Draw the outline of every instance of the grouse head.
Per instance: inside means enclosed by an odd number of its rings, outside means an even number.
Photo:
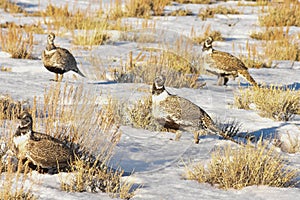
[[[157,95],[163,92],[165,89],[164,85],[165,83],[166,78],[165,77],[161,75],[162,76],[157,76],[154,80],[152,88],[152,94],[156,94]]]
[[[27,111],[25,111],[21,113],[18,117],[18,118],[20,121],[20,125],[19,125],[15,135],[17,136],[25,134],[32,131],[32,126],[33,122],[31,114]]]
[[[202,51],[204,51],[208,50],[212,48],[212,44],[214,40],[213,39],[210,35],[205,41],[203,45]]]
[[[47,39],[48,44],[53,44],[54,43],[55,35],[55,34],[51,32],[48,36]]]

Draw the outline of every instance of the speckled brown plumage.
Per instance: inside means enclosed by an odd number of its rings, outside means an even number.
[[[170,94],[164,87],[164,78],[160,76],[155,78],[152,88],[152,113],[155,119],[162,125],[166,128],[191,132],[195,134],[199,133],[199,131],[204,130],[210,131],[225,137],[226,134],[221,131],[215,124],[209,115],[201,108],[195,104],[188,100],[182,97],[175,95]],[[194,139],[197,144],[198,141],[198,137]]]
[[[17,157],[22,160],[27,160],[40,168],[51,169],[63,169],[69,166],[70,162],[74,159],[74,154],[71,148],[69,148],[64,142],[45,134],[32,131],[32,118],[29,112],[23,112],[20,116],[21,123],[16,131],[13,139],[15,146]]]
[[[214,49],[213,49],[212,45],[213,39],[209,36],[204,43],[203,47],[204,65],[204,66],[207,71],[216,75],[219,77],[218,84],[219,85],[226,85],[226,84],[230,77],[236,78],[237,76],[241,76],[246,79],[249,83],[255,86],[257,86],[256,82],[249,73],[247,68],[241,60],[234,56],[226,52],[218,51]]]
[[[45,49],[42,54],[42,60],[44,65],[47,70],[56,74],[56,78],[53,80],[57,81],[61,81],[63,77],[63,74],[69,71],[73,71],[77,73],[83,77],[85,77],[83,73],[78,69],[76,60],[75,59],[73,55],[66,49],[58,47],[56,47],[54,43],[55,35],[54,33],[50,33],[47,38],[47,45]],[[58,78],[58,75],[60,75],[60,78]]]

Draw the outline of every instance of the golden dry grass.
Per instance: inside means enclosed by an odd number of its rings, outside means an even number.
[[[92,46],[97,45],[103,45],[110,37],[105,31],[104,27],[97,29],[90,31],[83,31],[85,32],[80,34],[75,36],[73,36],[73,44],[87,47],[92,48]]]
[[[271,66],[271,64],[269,63],[267,63],[259,59],[251,59],[251,57],[245,56],[240,56],[240,58],[247,68],[270,68]]]
[[[283,60],[300,61],[300,50],[299,46],[295,40],[291,38],[287,38],[280,40],[276,40],[268,41],[264,44],[263,49],[264,47],[264,55],[270,60]]]
[[[227,146],[221,149],[216,150],[212,155],[210,162],[206,165],[202,163],[193,163],[186,167],[186,175],[187,179],[195,180],[201,183],[209,183],[218,187],[219,188],[227,190],[231,188],[237,189],[241,189],[248,186],[257,185],[265,185],[273,187],[289,187],[294,186],[298,172],[298,171],[287,166],[288,162],[278,153],[276,152],[274,148],[267,148],[267,144],[258,143],[256,147],[253,147],[250,143],[244,147],[241,147],[237,149],[233,149],[231,146]]]
[[[269,4],[267,9],[267,13],[262,13],[260,17],[259,18],[260,25],[269,27],[272,26],[300,26],[300,20],[299,16],[300,14],[300,2],[298,1],[293,0],[290,0],[286,1],[282,2],[284,3],[276,4]]]
[[[192,62],[198,62],[199,58],[195,57],[191,54],[184,54],[188,52],[183,47],[181,55],[174,52],[174,49],[167,50],[169,49],[151,49],[145,49],[145,52],[141,52],[136,58],[132,58],[131,62],[129,58],[129,62],[126,66],[126,71],[121,70],[118,74],[118,81],[123,82],[129,82],[153,84],[152,83],[155,77],[161,74],[165,74],[169,77],[166,84],[172,87],[187,87],[196,88],[200,87],[199,83],[197,82],[198,78],[198,68]]]
[[[179,9],[175,10],[168,14],[168,15],[173,16],[189,16],[193,15],[193,12],[191,10],[187,9]]]
[[[151,15],[155,16],[159,16],[163,15],[164,9],[164,7],[170,3],[170,0],[153,0],[155,1],[147,0],[127,0],[125,7],[126,7],[127,11],[127,16],[132,17],[147,17]]]
[[[281,149],[281,151],[286,152],[292,154],[294,154],[300,152],[300,138],[298,134],[297,133],[293,134],[289,132],[284,133],[286,134],[281,134],[281,136],[280,137],[275,139],[275,145]]]
[[[47,25],[49,30],[55,30],[57,35],[61,35],[68,31],[72,32],[73,39],[73,43],[77,45],[81,45],[90,47],[94,45],[100,45],[104,43],[109,37],[106,31],[109,30],[120,30],[124,31],[130,29],[130,25],[123,25],[120,20],[109,20],[107,16],[100,10],[92,10],[91,7],[83,10],[78,9],[74,12],[71,12],[67,4],[63,6],[58,7],[49,3],[45,11],[41,11],[38,15],[42,16],[46,25]],[[74,30],[80,30],[78,33]],[[50,20],[47,19],[50,18]]]
[[[5,28],[14,27],[22,29],[27,33],[31,33],[42,34],[44,33],[44,29],[42,27],[41,22],[39,22],[36,24],[30,24],[18,25],[14,22],[7,22],[0,24],[0,28]]]
[[[5,12],[14,13],[25,13],[25,11],[19,6],[15,3],[8,0],[0,0],[0,8],[4,9]]]
[[[0,69],[0,71],[5,72],[11,72],[12,71],[11,67],[9,67],[1,66]]]
[[[17,26],[11,25],[13,26],[9,26],[7,30],[0,29],[0,36],[1,46],[2,50],[11,54],[12,58],[25,59],[30,59],[34,57],[32,57],[33,43],[33,32],[27,33],[21,28]]]
[[[299,137],[292,137],[290,133],[287,133],[288,137],[289,148],[287,150],[288,153],[295,153],[300,152],[300,141]]]
[[[18,164],[17,171],[15,171],[16,167],[14,163],[10,163],[8,159],[8,163],[4,164],[0,161],[0,175],[2,180],[0,184],[0,199],[3,200],[22,200],[26,199],[30,200],[34,200],[38,199],[29,189],[25,187],[25,181],[29,179],[30,177],[30,170],[27,165],[23,165],[20,161]]]
[[[288,38],[289,29],[288,27],[285,31],[284,28],[285,27],[279,27],[275,28],[265,27],[267,28],[263,31],[259,32],[252,32],[250,35],[251,38],[259,40],[281,40],[286,38],[287,36]]]
[[[30,112],[32,113],[34,125],[33,130],[46,133],[65,142],[79,147],[79,151],[84,152],[83,154],[92,158],[84,161],[81,157],[74,162],[68,175],[72,177],[72,181],[67,183],[61,180],[62,189],[69,191],[74,191],[79,192],[86,191],[93,192],[97,191],[106,192],[115,196],[121,196],[127,199],[131,198],[133,194],[131,190],[132,183],[128,182],[121,182],[122,170],[118,171],[112,171],[107,167],[114,148],[120,137],[118,130],[118,119],[114,114],[115,110],[113,102],[109,100],[107,105],[100,106],[96,104],[96,96],[92,95],[89,91],[84,90],[82,85],[76,86],[59,83],[45,89],[45,93],[42,99],[35,98]],[[17,193],[8,193],[12,188],[8,180],[3,182],[7,185],[0,194],[3,195],[3,199],[8,199],[12,198],[19,199],[22,197],[30,199],[36,199],[33,195],[22,187]],[[24,178],[24,181],[28,179],[21,164],[19,163],[20,172]],[[12,105],[13,100],[8,102]],[[4,116],[4,112],[0,115]],[[17,112],[12,115],[17,115]]]
[[[176,0],[173,2],[177,2],[183,4],[211,4],[211,0]]]
[[[131,191],[132,187],[132,182],[121,182],[122,172],[116,172],[101,170],[93,166],[89,166],[81,161],[78,161],[73,165],[72,174],[68,174],[70,182],[67,183],[66,180],[61,180],[61,190],[69,192],[105,192],[109,194],[113,198],[118,197],[122,199],[130,199],[134,196],[134,192]]]
[[[257,49],[259,48],[257,44],[249,44],[248,40],[246,43],[247,55],[243,55],[243,54],[238,57],[243,61],[243,62],[247,68],[270,68],[272,63],[271,61],[268,62],[264,61],[264,57],[261,55]]]
[[[237,5],[240,6],[266,6],[270,3],[269,2],[268,0],[257,0],[255,1],[251,1],[250,3],[243,1],[239,1]]]
[[[148,18],[152,16],[160,16],[164,15],[164,10],[165,6],[169,4],[172,1],[168,0],[153,0],[155,1],[149,0],[126,0],[125,3],[125,9],[122,9],[122,5],[120,0],[116,0],[114,5],[110,12],[109,17],[112,19],[116,19],[124,17],[131,17]]]
[[[150,94],[149,96],[145,96],[145,97],[137,101],[136,104],[133,105],[133,108],[129,108],[128,113],[131,122],[133,126],[138,128],[149,129],[149,128],[153,122],[152,109],[152,97]]]
[[[23,109],[23,104],[24,106],[25,102],[14,100],[11,96],[7,95],[1,95],[0,98],[0,120],[4,119],[8,119],[12,120],[17,118],[15,117],[20,114],[20,113]]]
[[[34,129],[38,130],[42,129],[47,134],[59,139],[68,141],[79,145],[92,154],[102,154],[99,158],[100,162],[108,161],[113,149],[116,144],[111,140],[118,135],[118,125],[115,120],[108,105],[102,108],[96,104],[96,96],[90,92],[85,90],[82,85],[76,86],[65,84],[64,85],[60,84],[53,85],[45,89],[45,93],[43,99],[35,99],[33,104],[32,113],[34,121]],[[43,102],[41,106],[39,102]]]
[[[206,20],[208,18],[213,18],[215,14],[221,14],[225,15],[232,14],[242,14],[239,11],[233,8],[231,8],[219,5],[220,6],[214,7],[201,8],[199,11],[198,16],[198,17],[203,20]]]
[[[259,87],[248,88],[240,91],[234,95],[234,103],[238,108],[245,109],[250,109],[251,105],[255,105],[255,109],[258,110],[259,114],[263,117],[267,117],[275,120],[282,121],[287,121],[293,118],[294,115],[298,112],[300,105],[300,92],[295,90],[279,86],[269,86],[267,87],[263,86]]]
[[[193,41],[197,44],[201,44],[209,37],[211,37],[215,40],[213,41],[224,41],[224,38],[222,36],[220,31],[216,31],[211,29],[211,25],[206,25],[208,26],[204,27],[204,32],[200,35],[198,35],[192,28],[191,32],[191,36]]]
[[[132,183],[128,182],[122,183],[121,179],[123,172],[113,171],[104,168],[100,168],[94,164],[84,162],[78,159],[73,163],[71,170],[72,173],[67,175],[71,177],[61,179],[61,189],[65,191],[72,192],[104,192],[109,194],[113,197],[119,197],[125,199],[129,199],[133,196],[133,192],[129,191],[132,187]],[[69,180],[68,182],[65,180]]]
[[[275,60],[286,60],[299,61],[300,59],[300,52],[299,45],[297,42],[297,36],[295,35],[290,35],[289,32],[289,27],[276,27],[278,28],[270,27],[266,27],[265,31],[259,32],[255,32],[251,33],[250,37],[260,40],[264,40],[265,41],[260,44],[262,44],[263,52],[263,56],[269,59],[270,61]]]

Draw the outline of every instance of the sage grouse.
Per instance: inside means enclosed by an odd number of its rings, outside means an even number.
[[[46,134],[35,132],[32,129],[32,125],[33,123],[31,114],[25,111],[18,116],[21,122],[17,129],[13,138],[13,141],[18,159],[25,161],[27,160],[34,165],[39,169],[44,169],[47,171],[67,168],[72,160],[74,159],[74,155],[72,150],[66,144],[61,141]]]
[[[42,60],[45,67],[45,68],[51,72],[54,72],[56,75],[54,81],[61,81],[64,73],[72,70],[73,71],[77,73],[83,77],[85,77],[85,75],[78,69],[76,61],[73,55],[66,49],[58,47],[56,47],[54,43],[55,35],[54,33],[50,33],[47,38],[47,45],[45,49],[42,54]],[[58,77],[60,73],[60,78],[58,78]]]
[[[165,88],[164,84],[165,82],[165,78],[161,76],[155,78],[152,88],[152,113],[157,122],[163,126],[168,129],[176,130],[178,135],[182,131],[186,131],[194,133],[194,139],[195,143],[199,143],[199,134],[204,131],[209,131],[219,135],[226,139],[232,140],[233,142],[237,142],[227,136],[224,132],[217,127],[209,115],[201,108],[195,104],[188,100],[182,97],[175,95],[170,94]]]
[[[241,76],[254,86],[257,86],[257,84],[254,79],[253,79],[249,73],[247,68],[241,60],[234,56],[226,52],[218,51],[212,48],[213,39],[212,37],[208,37],[205,41],[202,49],[204,58],[204,68],[209,72],[214,74],[218,76],[218,85],[226,85],[228,81],[230,76],[234,78],[238,77],[236,76]]]

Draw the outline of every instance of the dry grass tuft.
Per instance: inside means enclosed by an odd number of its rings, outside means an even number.
[[[208,18],[213,18],[215,14],[221,14],[225,15],[232,14],[242,14],[239,11],[233,8],[230,8],[223,6],[220,5],[216,7],[212,7],[202,8],[199,10],[198,17],[202,19],[200,20],[206,20]]]
[[[36,24],[31,24],[17,25],[16,23],[12,22],[5,22],[7,23],[0,24],[0,28],[8,28],[13,27],[22,29],[27,33],[31,33],[42,34],[44,33],[44,29],[42,27],[41,23],[39,22]]]
[[[249,3],[245,3],[245,1],[239,1],[237,5],[240,6],[267,6],[269,2],[268,0],[255,0],[257,1],[252,1]]]
[[[117,77],[119,82],[128,82],[143,83],[152,84],[155,77],[159,74],[165,74],[169,77],[166,84],[172,87],[188,87],[195,88],[199,87],[197,80],[198,80],[197,69],[193,62],[198,62],[198,58],[194,58],[192,54],[187,55],[185,49],[180,55],[180,51],[173,50],[157,49],[145,49],[145,51],[140,53],[136,58],[128,59],[131,60],[127,66],[125,71],[120,71],[118,77]]]
[[[283,27],[273,28],[267,27],[265,31],[261,32],[255,32],[250,35],[252,38],[260,40],[264,40],[266,41],[262,43],[262,47],[264,52],[264,57],[267,57],[270,61],[273,60],[286,60],[299,61],[300,59],[300,54],[299,45],[296,38],[298,36],[289,35],[289,27],[285,28]]]
[[[213,153],[211,161],[207,165],[207,166],[201,163],[196,163],[192,164],[186,168],[186,177],[189,179],[198,181],[200,183],[208,183],[215,185],[219,188],[227,190],[231,188],[237,189],[241,189],[248,186],[257,185],[265,185],[273,187],[287,187],[294,186],[298,171],[287,167],[287,161],[273,148],[268,149],[266,144],[264,145],[260,143],[255,148],[250,144],[242,148],[234,149],[230,146],[220,149]]]
[[[300,50],[299,46],[296,41],[289,38],[284,38],[286,39],[278,40],[274,40],[266,42],[263,48],[264,48],[264,55],[270,60],[283,60],[300,61]]]
[[[295,90],[283,87],[277,86],[272,86],[266,87],[258,87],[248,88],[244,90],[240,90],[239,93],[234,95],[234,103],[238,108],[243,109],[249,109],[254,106],[259,112],[261,116],[270,118],[275,120],[282,121],[287,121],[293,118],[294,115],[298,112],[300,105],[300,92]]]
[[[266,26],[268,27],[273,26],[300,26],[300,17],[299,19],[300,13],[300,3],[299,1],[295,1],[289,0],[279,4],[269,4],[266,15],[264,12],[259,18],[259,21],[261,26]]]
[[[31,111],[34,123],[34,130],[45,133],[59,139],[74,148],[76,153],[81,151],[78,158],[73,164],[67,176],[71,177],[71,182],[61,182],[63,190],[81,192],[86,191],[95,192],[99,191],[121,196],[128,199],[133,196],[131,189],[132,183],[126,182],[121,182],[122,171],[112,171],[106,167],[111,157],[114,148],[120,137],[118,130],[118,120],[114,113],[114,104],[110,101],[105,105],[100,106],[96,104],[96,96],[92,95],[89,91],[85,91],[82,85],[76,86],[59,83],[45,89],[45,93],[42,100],[35,98],[33,104]],[[23,199],[36,199],[31,193],[25,191],[23,187],[15,193],[9,193],[9,191],[13,191],[9,181],[13,180],[12,176],[3,182],[8,186],[3,187],[3,199]],[[24,181],[27,179],[26,172],[19,161],[18,169],[23,173]],[[0,163],[1,170],[4,169]]]
[[[6,163],[5,167],[0,161],[0,166],[1,179],[3,180],[0,185],[0,199],[3,200],[24,200],[22,199],[31,200],[37,200],[38,198],[34,195],[33,195],[29,189],[26,189],[25,185],[25,181],[29,178],[30,170],[25,164],[25,166],[20,162],[19,162],[17,171],[15,171],[15,166],[14,164],[10,162]],[[5,171],[5,173],[1,173],[1,172]]]
[[[13,25],[9,26],[7,31],[2,30],[1,28],[0,35],[1,47],[3,51],[10,53],[12,56],[12,58],[25,59],[32,59],[33,42],[33,33],[25,33],[23,29]]]
[[[96,104],[96,96],[88,91],[85,91],[82,85],[76,86],[58,83],[45,90],[42,106],[38,105],[39,100],[35,100],[33,109],[34,126],[34,130],[45,129],[43,132],[68,143],[72,144],[72,146],[78,146],[80,151],[84,153],[80,158],[78,157],[71,167],[70,174],[67,174],[69,182],[61,179],[61,188],[66,191],[82,192],[86,191],[91,192],[98,192],[98,191],[116,194],[120,192],[121,188],[121,180],[122,172],[116,172],[109,170],[106,166],[110,159],[114,148],[119,140],[120,134],[118,131],[118,120],[115,114],[114,106],[112,101],[108,101],[108,104],[100,106]]]
[[[25,13],[25,11],[19,6],[15,3],[8,0],[0,0],[0,8],[4,9],[5,12],[14,13]]]
[[[11,72],[12,70],[12,68],[10,67],[1,66],[0,69],[1,72]]]
[[[176,10],[175,10],[168,14],[170,16],[192,16],[193,14],[193,12],[191,10],[187,9],[178,9]]]
[[[73,43],[76,45],[86,46],[91,48],[94,45],[102,45],[111,37],[104,31],[105,29],[100,28],[99,30],[98,28],[92,31],[84,31],[84,33],[82,34],[77,35],[72,38],[74,38]]]
[[[250,34],[250,37],[254,39],[261,40],[281,40],[287,37],[288,35],[289,29],[284,30],[284,28],[283,27],[275,28],[271,28],[267,27],[264,31],[260,32],[254,32]]]
[[[17,116],[21,113],[23,109],[23,104],[24,106],[25,102],[17,101],[13,99],[8,95],[2,95],[4,96],[0,96],[0,119],[8,119],[13,120],[11,119],[16,119]]]
[[[271,64],[269,63],[267,63],[258,59],[251,59],[250,57],[246,56],[241,56],[240,58],[247,68],[270,68],[271,66]]]
[[[177,2],[183,4],[210,4],[213,2],[210,0],[176,0],[173,2]]]
[[[258,48],[256,44],[249,44],[249,43],[247,40],[246,47],[247,51],[247,55],[240,55],[240,58],[246,66],[248,68],[270,68],[272,63],[271,61],[267,62],[263,61],[264,59],[264,57],[260,55],[257,49]]]
[[[98,191],[110,193],[115,191],[116,186],[119,184],[119,179],[118,175],[114,175],[114,173],[107,173],[106,170],[98,168],[97,166],[92,163],[87,163],[77,158],[75,162],[74,161],[71,170],[72,174],[70,175],[73,176],[70,183],[67,183],[62,180],[61,184],[61,188],[65,191],[80,192],[86,192],[84,191],[93,192],[98,192]]]
[[[213,38],[215,42],[216,41],[224,41],[224,38],[222,36],[220,31],[217,31],[211,30],[211,25],[209,25],[204,28],[205,29],[203,34],[199,35],[196,34],[192,28],[191,34],[192,40],[197,44],[202,44],[209,36]]]
[[[282,150],[280,151],[286,152],[292,154],[294,154],[300,152],[300,139],[299,134],[296,133],[292,134],[288,132],[285,134],[280,134],[279,138],[276,138],[275,141],[275,146],[279,147]]]
[[[125,7],[126,7],[128,14],[127,12],[127,16],[132,17],[147,17],[151,15],[156,16],[162,16],[164,12],[164,7],[170,3],[170,0],[153,0],[155,1],[147,0],[128,0]]]
[[[294,137],[289,133],[287,133],[288,137],[289,148],[287,150],[288,153],[295,153],[300,152],[300,141],[299,137],[295,137],[294,135]]]
[[[45,89],[45,92],[42,105],[41,106],[37,103],[42,100],[35,100],[32,110],[33,117],[35,122],[34,127],[35,130],[43,129],[46,131],[40,131],[59,139],[77,144],[91,154],[97,155],[101,152],[101,157],[98,158],[102,162],[109,160],[113,149],[116,144],[112,140],[118,133],[118,126],[114,117],[111,113],[111,110],[103,108],[96,104],[96,96],[90,92],[85,90],[82,85],[76,86],[65,84],[63,85],[59,84],[53,85]]]
[[[69,8],[67,4],[65,6],[57,7],[51,4],[49,4],[44,12],[41,12],[40,15],[44,17],[44,22],[48,27],[48,29],[55,30],[58,35],[66,31],[71,30],[74,44],[86,46],[90,47],[93,45],[101,45],[110,38],[106,31],[109,30],[120,30],[125,31],[131,28],[129,25],[123,25],[120,20],[109,20],[108,16],[105,16],[104,13],[99,10],[94,11],[90,7],[85,10],[81,10],[79,9],[74,12],[69,11]],[[79,29],[78,33],[74,31]]]
[[[172,1],[168,0],[153,0],[155,1],[149,0],[126,0],[125,3],[125,9],[122,9],[122,4],[120,0],[116,0],[115,5],[115,6],[110,12],[110,17],[111,19],[115,19],[125,17],[133,17],[148,18],[151,16],[160,16],[164,15],[164,7],[170,3]]]
[[[133,192],[129,192],[132,187],[132,183],[129,182],[121,183],[121,180],[123,172],[121,171],[114,171],[104,168],[100,168],[94,163],[88,163],[78,159],[73,163],[71,170],[71,174],[68,174],[69,184],[65,179],[61,181],[61,189],[65,191],[72,192],[104,192],[109,194],[114,197],[118,196],[125,199],[129,199],[133,196]]]
[[[141,128],[151,130],[154,128],[155,121],[152,115],[152,97],[153,96],[149,95],[141,99],[136,102],[133,106],[133,107],[128,109],[128,113],[130,122],[133,126],[137,128]]]

